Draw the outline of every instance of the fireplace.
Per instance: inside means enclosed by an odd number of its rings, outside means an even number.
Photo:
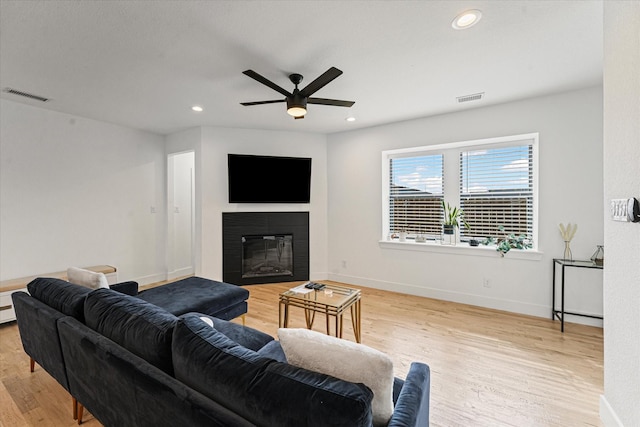
[[[292,246],[293,236],[290,234],[286,235],[274,235],[242,236],[242,278],[262,277],[273,276],[293,276],[293,248]]]
[[[309,280],[309,212],[236,212],[223,214],[223,282],[241,285]]]

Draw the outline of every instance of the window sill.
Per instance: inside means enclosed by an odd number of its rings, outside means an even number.
[[[432,241],[428,241],[424,243],[417,243],[412,240],[401,242],[396,240],[392,241],[388,240],[379,240],[379,246],[383,249],[389,249],[415,251],[430,252],[434,252],[444,254],[451,254],[471,256],[476,256],[500,258],[500,254],[496,250],[495,246],[488,246],[482,245],[475,247],[469,246],[467,242],[462,242],[455,245],[445,245]],[[543,256],[543,252],[531,249],[523,250],[513,249],[506,254],[504,258],[540,261]]]

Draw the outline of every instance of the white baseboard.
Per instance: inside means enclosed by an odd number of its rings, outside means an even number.
[[[403,283],[382,281],[359,277],[336,274],[329,274],[328,280],[336,281],[354,285],[359,285],[384,290],[460,303],[517,313],[539,317],[547,318],[551,318],[551,309],[547,306],[525,303],[516,301],[440,289],[430,288]],[[572,316],[571,321],[577,323],[593,324],[593,319],[583,320],[576,316]]]
[[[151,275],[150,275],[137,278],[131,280],[137,281],[140,286],[142,286],[166,280],[167,280],[167,274],[159,273]]]
[[[605,427],[624,427],[622,423],[611,406],[609,404],[605,396],[601,394],[600,399],[600,409],[599,414],[602,422]]]
[[[193,266],[188,266],[190,267],[186,267],[172,271],[167,273],[167,280],[172,280],[177,278],[195,274],[194,273],[194,269]]]

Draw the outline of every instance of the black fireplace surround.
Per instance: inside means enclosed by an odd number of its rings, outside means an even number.
[[[231,212],[222,214],[223,224],[222,230],[223,238],[223,281],[230,284],[243,285],[309,280],[309,212]],[[292,236],[291,247],[293,254],[292,269],[283,270],[280,276],[272,267],[266,275],[245,274],[243,278],[243,240],[254,239],[259,236],[265,236],[265,247],[272,253],[275,247],[269,242],[274,235],[277,241],[279,236]],[[270,254],[268,258],[274,258]]]

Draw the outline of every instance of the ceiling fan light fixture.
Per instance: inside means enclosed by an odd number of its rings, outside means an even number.
[[[308,112],[305,108],[298,106],[292,106],[287,109],[287,113],[292,116],[294,117],[298,117],[303,116]]]
[[[294,96],[290,98],[287,98],[287,113],[294,117],[303,117],[307,112],[306,106],[307,104],[307,99],[294,93]]]
[[[457,15],[452,22],[452,27],[457,30],[467,29],[473,26],[478,23],[482,16],[482,12],[476,8],[471,10],[467,10]]]

